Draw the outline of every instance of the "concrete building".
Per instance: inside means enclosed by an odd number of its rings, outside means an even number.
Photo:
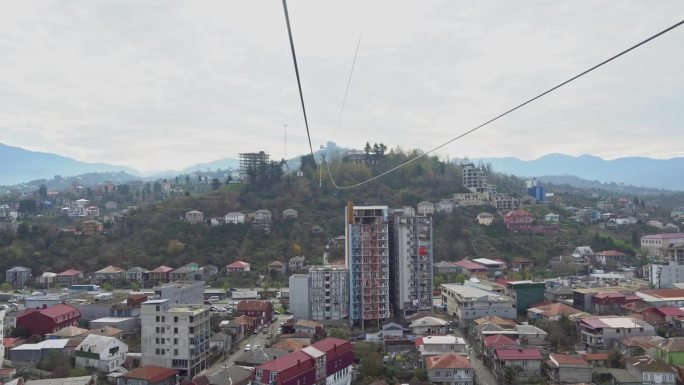
[[[451,352],[461,355],[467,355],[467,345],[464,339],[462,338],[451,335],[437,335],[431,336],[420,337],[415,341],[420,351],[422,357],[426,357],[443,354]]]
[[[675,284],[684,282],[684,242],[672,243],[658,249],[657,254],[657,262],[648,265],[647,270],[649,282],[656,288],[672,288]]]
[[[288,262],[288,270],[293,272],[302,270],[304,267],[305,259],[307,259],[303,256],[297,256],[290,258]]]
[[[513,298],[497,293],[474,287],[455,284],[441,284],[442,298],[442,302],[448,315],[458,322],[461,327],[465,327],[473,320],[487,316],[496,316],[507,319],[516,319],[516,311]]]
[[[616,346],[618,340],[625,337],[642,336],[655,336],[655,328],[647,322],[629,317],[611,316],[597,316],[593,317],[583,317],[578,320],[578,328],[580,331],[582,347],[592,352],[601,351],[606,351]]]
[[[544,294],[546,289],[546,285],[544,282],[522,281],[509,281],[506,285],[506,294],[513,298],[515,302],[515,306],[518,314],[526,314],[528,308],[529,308],[533,305],[544,301]]]
[[[471,192],[469,193],[456,193],[452,195],[455,205],[460,207],[469,206],[484,206],[489,204],[490,200],[490,194],[487,192]]]
[[[353,206],[350,201],[346,209],[346,245],[345,250],[346,264],[350,270],[350,323],[363,326],[367,323],[373,323],[379,328],[382,321],[390,317],[389,282],[389,208],[385,206]]]
[[[245,214],[244,214],[240,212],[229,212],[224,216],[224,220],[226,224],[241,224],[245,223]]]
[[[19,288],[23,287],[26,283],[30,281],[32,274],[31,269],[23,266],[14,266],[6,271],[5,283],[6,282],[12,285],[12,287]]]
[[[520,382],[527,382],[534,379],[541,379],[542,373],[542,364],[543,358],[538,348],[521,348],[517,349],[495,349],[493,356],[493,372],[498,379],[503,379],[507,367],[516,367],[517,373],[516,379]]]
[[[184,283],[171,283],[154,287],[154,295],[155,299],[167,299],[172,301],[172,303],[179,304],[203,304],[204,298],[204,281],[198,281],[200,282]]]
[[[423,201],[417,204],[417,210],[416,210],[418,215],[426,216],[430,216],[434,214],[435,210],[434,204],[430,202],[426,201]]]
[[[684,233],[661,233],[663,234],[646,235],[641,238],[641,248],[648,252],[649,256],[657,257],[661,256],[661,251],[663,247],[667,247],[669,244],[684,243]]]
[[[95,368],[102,372],[108,373],[117,370],[124,362],[128,348],[126,344],[115,338],[93,334],[90,334],[78,345],[74,353],[75,359],[75,368]]]
[[[204,222],[204,213],[196,210],[192,210],[185,213],[185,221],[190,224],[199,224]]]
[[[16,317],[16,326],[25,328],[30,335],[43,335],[55,332],[67,326],[76,326],[81,316],[80,311],[75,307],[61,303],[56,305],[39,309],[32,308],[24,310],[21,314]]]
[[[308,285],[309,305],[310,313],[308,318],[319,321],[328,320],[337,320],[346,319],[349,315],[349,268],[341,266],[315,266],[310,268],[308,276]],[[294,296],[291,290],[290,297],[291,304]]]
[[[293,313],[293,317],[300,319],[311,319],[311,311],[309,287],[309,275],[305,274],[294,274],[289,277],[290,300],[289,301],[289,310]]]
[[[648,356],[639,356],[635,357],[630,357],[626,358],[625,366],[627,371],[639,380],[641,384],[674,385],[677,383],[677,378],[676,371],[669,365],[663,362]]]
[[[477,167],[474,164],[470,163],[462,165],[462,178],[463,186],[467,188],[472,192],[483,192],[487,189],[486,177],[481,169]]]
[[[467,357],[453,353],[445,353],[447,354],[438,355],[427,358],[425,362],[429,382],[433,384],[441,384],[450,385],[454,384],[465,385],[474,385],[474,369]]]
[[[547,363],[549,369],[547,373],[549,374],[549,384],[555,385],[584,383],[592,383],[592,369],[589,363],[582,358],[568,355],[554,354],[550,354]]]
[[[250,174],[257,171],[260,166],[268,164],[270,157],[271,156],[263,151],[261,151],[257,153],[239,153],[239,159],[240,165],[239,176],[242,183],[249,183],[249,178]]]
[[[433,249],[432,218],[425,216],[394,216],[390,236],[391,249],[390,254],[390,285],[392,289],[390,293],[390,299],[394,309],[394,314],[404,316],[422,311],[432,311],[433,301],[433,271],[432,267],[433,261]]]
[[[435,317],[430,316],[426,316],[415,320],[409,324],[409,328],[412,334],[417,335],[438,335],[447,334],[449,322]]]
[[[189,379],[194,377],[203,370],[207,369],[207,357],[209,350],[210,330],[209,313],[208,309],[200,305],[174,305],[170,299],[157,299],[144,302],[141,308],[141,339],[142,361],[143,365],[154,365],[178,370],[180,376]]]

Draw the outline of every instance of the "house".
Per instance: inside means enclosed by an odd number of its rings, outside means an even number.
[[[213,350],[217,350],[221,352],[225,352],[230,349],[231,343],[231,339],[229,335],[224,333],[219,332],[212,334],[209,340],[209,349],[213,351]]]
[[[494,217],[492,214],[484,212],[481,213],[476,216],[476,219],[479,225],[489,226],[493,223]]]
[[[228,321],[222,321],[220,327],[224,327],[234,336],[236,341],[240,341],[245,337],[251,334],[258,327],[258,322],[256,318],[243,315],[237,317],[232,320]]]
[[[251,383],[254,385],[276,385],[301,384],[316,384],[317,375],[316,360],[301,350],[279,357],[264,364],[256,367],[255,376]]]
[[[606,353],[585,353],[580,356],[594,368],[601,367],[608,367],[609,355]]]
[[[653,336],[656,334],[653,326],[644,321],[629,317],[611,316],[594,316],[579,318],[577,322],[578,328],[580,332],[582,347],[593,352],[609,350],[617,345],[617,341],[621,338],[633,336]]]
[[[418,215],[425,216],[433,215],[435,211],[434,204],[430,202],[426,201],[423,201],[417,204],[417,211]]]
[[[114,201],[108,201],[106,202],[105,203],[105,209],[110,211],[113,210],[117,210],[118,206],[118,203]]]
[[[170,279],[170,272],[174,270],[173,268],[167,266],[161,265],[150,271],[149,274],[150,279],[155,282],[165,281],[169,281]]]
[[[251,214],[252,220],[252,226],[255,227],[264,229],[267,231],[269,231],[272,220],[272,215],[271,211],[262,209],[256,211]]]
[[[493,354],[496,349],[516,349],[520,347],[517,341],[508,336],[499,334],[490,335],[482,339],[483,355],[491,361]]]
[[[88,331],[89,334],[99,335],[121,339],[125,336],[125,331],[114,327],[109,326],[105,326],[101,328],[93,328]]]
[[[266,300],[262,301],[256,300],[243,300],[238,303],[236,309],[236,315],[243,315],[255,318],[260,325],[270,324],[273,316],[273,302]]]
[[[564,317],[572,319],[580,315],[588,315],[588,314],[580,311],[568,305],[561,303],[551,303],[542,305],[534,306],[527,309],[527,316],[529,320],[546,320],[557,321]]]
[[[275,359],[286,355],[290,353],[289,351],[275,348],[265,348],[259,347],[259,348],[248,350],[250,351],[245,352],[235,359],[235,364],[240,366],[255,367],[259,365],[262,365]]]
[[[145,281],[149,274],[149,270],[145,269],[141,267],[134,267],[126,271],[126,279],[130,281],[135,282],[141,283]]]
[[[655,350],[655,357],[660,360],[670,365],[684,365],[684,337],[675,337],[656,342]]]
[[[36,335],[44,335],[56,332],[65,327],[77,325],[81,315],[80,311],[75,307],[65,304],[59,304],[52,306],[39,309],[25,309],[21,314],[16,317],[16,326],[24,328],[31,336]]]
[[[277,349],[284,350],[288,352],[291,352],[299,350],[310,345],[311,344],[294,338],[281,338],[279,341],[272,345],[272,349]]]
[[[117,378],[117,382],[116,385],[178,385],[178,371],[163,367],[151,365],[145,365],[125,373]]]
[[[626,358],[625,367],[628,372],[638,379],[640,379],[642,384],[676,385],[676,372],[667,364],[663,362],[647,356],[638,356],[636,357],[630,357]]]
[[[576,262],[581,263],[587,263],[591,261],[595,254],[592,249],[588,246],[577,246],[571,254],[574,258]]]
[[[441,261],[433,264],[433,268],[437,274],[442,275],[455,275],[461,272],[461,268],[456,265],[452,262],[445,261]]]
[[[215,276],[218,275],[219,270],[217,266],[211,265],[207,265],[199,268],[198,273],[198,278],[205,280]]]
[[[204,213],[196,210],[192,210],[185,213],[185,222],[186,222],[190,224],[199,224],[204,222]]]
[[[668,326],[672,327],[676,321],[684,320],[684,310],[676,307],[649,307],[641,312],[643,319],[653,325],[660,326]]]
[[[486,277],[488,273],[487,267],[469,260],[465,259],[460,261],[454,262],[453,265],[457,267],[461,272],[466,274],[469,276]]]
[[[31,269],[23,266],[14,266],[6,271],[5,282],[6,282],[12,285],[12,287],[19,288],[23,287],[32,277],[32,273]]]
[[[64,328],[63,328],[58,331],[54,333],[50,333],[45,335],[46,339],[61,339],[65,338],[68,339],[78,337],[84,338],[88,335],[89,331],[86,329],[80,328],[76,326],[69,326]]]
[[[12,365],[15,367],[31,366],[36,364],[51,354],[58,353],[56,354],[63,357],[65,348],[69,341],[68,339],[50,339],[37,343],[26,343],[10,349],[9,354],[10,361],[12,361]]]
[[[286,265],[278,261],[274,261],[268,265],[268,268],[269,272],[272,271],[278,273],[285,273],[286,271]]]
[[[533,217],[528,211],[520,209],[516,209],[508,212],[504,215],[503,219],[506,226],[509,231],[520,232],[525,232],[531,229]]]
[[[352,371],[352,364],[355,358],[351,342],[335,338],[329,337],[315,343],[311,346],[325,354],[325,370],[326,378],[325,383],[335,385],[348,385],[351,383]]]
[[[520,348],[516,349],[495,349],[493,356],[493,372],[498,379],[503,379],[507,367],[514,367],[517,371],[517,377],[519,382],[525,382],[534,379],[541,379],[542,373],[542,362],[543,358],[538,348]]]
[[[323,325],[318,322],[310,320],[297,320],[294,325],[294,330],[295,334],[305,334],[311,337],[316,337],[320,336],[323,332]]]
[[[597,262],[604,266],[617,266],[622,265],[626,256],[624,253],[614,250],[606,250],[596,254],[595,258]]]
[[[559,286],[557,287],[550,288],[545,291],[545,299],[551,302],[565,302],[569,300],[572,304],[573,294],[573,290],[568,286]]]
[[[447,321],[434,317],[429,316],[414,320],[412,323],[408,324],[412,334],[417,335],[437,335],[446,334],[448,331],[448,327],[449,323]]]
[[[507,267],[505,262],[499,259],[476,258],[471,261],[484,266],[488,269],[490,275],[494,276],[502,274],[502,273]]]
[[[252,370],[236,365],[233,365],[221,368],[216,372],[207,375],[210,385],[248,385],[249,381],[252,376]]]
[[[544,218],[545,222],[552,223],[559,223],[559,215],[554,213],[549,213],[544,216]]]
[[[384,340],[389,338],[394,339],[399,338],[403,338],[404,329],[402,325],[394,322],[390,322],[382,325],[382,335]]]
[[[588,383],[592,383],[592,372],[591,367],[587,361],[579,357],[559,354],[550,354],[547,362],[549,378],[549,384],[557,385],[565,384]]]
[[[449,213],[453,213],[454,203],[453,199],[442,199],[437,203],[436,208],[435,208],[437,212]]]
[[[225,223],[228,224],[241,224],[245,223],[245,214],[244,214],[240,212],[228,212],[224,217]]]
[[[534,266],[534,262],[528,259],[521,257],[514,257],[511,262],[511,270],[517,272],[532,268]]]
[[[444,335],[442,336],[425,336],[416,338],[415,343],[423,357],[442,354],[452,352],[467,356],[466,344],[465,339],[451,335]]]
[[[94,278],[100,281],[111,281],[122,280],[126,278],[126,272],[124,269],[114,266],[107,266],[106,268],[99,270],[94,273]]]
[[[199,266],[195,263],[190,263],[173,270],[169,273],[169,277],[171,281],[182,281],[189,282],[197,280],[199,271]]]
[[[303,269],[304,267],[305,257],[303,256],[296,256],[289,259],[287,269],[290,271],[298,271]]]
[[[627,356],[634,356],[646,354],[650,356],[655,356],[657,348],[661,342],[666,341],[663,337],[657,336],[637,336],[633,337],[627,337],[623,338],[618,341],[618,350],[623,354]]]
[[[99,234],[104,232],[104,226],[101,222],[94,220],[88,220],[81,222],[80,230],[83,235],[92,235]]]
[[[95,206],[90,206],[86,208],[86,216],[92,218],[98,217],[100,215],[100,211],[99,207]]]
[[[249,263],[241,261],[236,261],[228,265],[226,265],[226,269],[227,273],[240,272],[249,272],[250,270],[251,265]]]
[[[289,208],[287,209],[285,209],[282,213],[283,218],[286,219],[293,219],[297,218],[298,214],[297,210]]]
[[[67,286],[78,283],[79,281],[83,279],[83,274],[80,270],[70,269],[56,275],[54,278],[54,282],[60,285]]]
[[[98,335],[94,334],[90,334],[78,345],[74,353],[75,359],[75,368],[95,368],[102,372],[108,373],[117,370],[124,362],[128,350],[128,346],[116,338]]]
[[[428,380],[433,384],[442,384],[449,385],[453,384],[466,385],[474,385],[474,368],[467,357],[453,353],[445,353],[447,354],[438,355],[426,358],[425,365],[427,370]]]

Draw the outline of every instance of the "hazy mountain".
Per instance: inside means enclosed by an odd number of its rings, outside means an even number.
[[[684,179],[680,177],[684,172],[684,156],[665,160],[640,157],[629,157],[607,160],[591,155],[572,156],[560,154],[549,154],[534,160],[526,161],[511,157],[497,158],[482,158],[472,159],[477,163],[482,162],[491,164],[494,171],[525,177],[556,176],[573,176],[587,180],[595,180],[604,183],[614,183],[673,190],[684,190]]]
[[[113,165],[104,163],[89,163],[76,160],[71,158],[49,153],[37,152],[31,151],[17,147],[10,146],[0,143],[0,164],[2,168],[0,172],[0,185],[10,185],[24,183],[33,180],[50,178],[56,175],[67,176],[71,176],[95,172],[116,172],[123,171],[130,174],[140,175],[140,172],[129,167]]]
[[[235,169],[239,167],[239,160],[234,158],[225,158],[215,161],[195,164],[186,168],[181,171],[184,173],[190,173],[196,171],[201,171],[223,169],[221,170],[231,169]]]

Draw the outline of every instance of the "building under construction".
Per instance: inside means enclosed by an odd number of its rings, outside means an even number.
[[[249,178],[248,177],[249,170],[256,170],[260,164],[268,164],[270,158],[269,154],[268,154],[263,151],[256,153],[239,153],[240,170],[239,175],[242,183],[247,183]]]

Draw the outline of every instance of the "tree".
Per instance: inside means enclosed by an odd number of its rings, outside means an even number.
[[[612,368],[618,368],[622,367],[623,361],[623,355],[616,349],[614,349],[608,352],[608,365]]]
[[[293,252],[295,256],[300,255],[302,250],[301,246],[297,243],[294,243],[292,247]]]
[[[13,289],[11,284],[7,282],[2,282],[4,283],[0,284],[0,291],[5,292],[9,292]]]
[[[216,190],[220,188],[221,184],[221,183],[218,178],[213,178],[211,182],[211,186],[212,190]]]
[[[39,198],[40,196],[41,201],[46,201],[48,197],[47,192],[47,188],[45,184],[41,184],[39,187],[38,192]]]
[[[102,285],[102,288],[106,291],[112,291],[113,289],[112,283],[106,282]]]
[[[366,146],[365,144],[364,150],[367,156],[368,155],[369,155],[372,149],[371,145],[368,143],[370,142],[366,142]]]
[[[514,385],[518,384],[518,377],[521,371],[520,367],[516,365],[511,365],[504,368],[503,379],[505,385]]]
[[[140,285],[136,282],[132,282],[131,285],[131,291],[138,292],[136,291],[140,291]]]
[[[26,214],[32,214],[36,212],[37,210],[37,203],[35,200],[31,199],[22,199],[24,200],[20,200],[19,205],[18,211],[21,213]]]

